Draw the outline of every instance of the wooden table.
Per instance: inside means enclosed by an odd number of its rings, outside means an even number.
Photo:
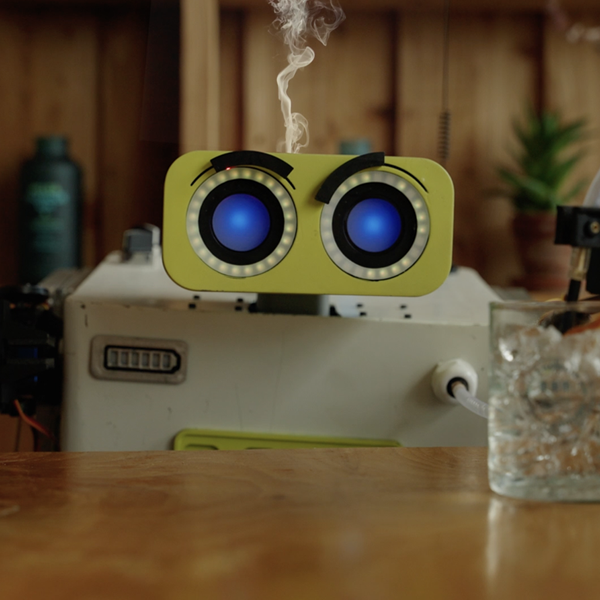
[[[0,600],[60,599],[295,600],[463,599],[600,599],[600,504],[552,504],[518,501],[496,496],[487,488],[486,449],[390,449],[261,450],[238,452],[41,454],[15,453],[0,456]]]

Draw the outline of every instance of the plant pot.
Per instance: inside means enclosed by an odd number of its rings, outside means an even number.
[[[513,222],[513,230],[523,271],[522,275],[514,283],[531,291],[550,290],[565,293],[569,284],[568,273],[571,252],[571,248],[567,246],[554,244],[556,224],[556,213],[516,213]]]

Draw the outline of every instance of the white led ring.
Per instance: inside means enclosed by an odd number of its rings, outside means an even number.
[[[376,281],[393,278],[411,268],[423,254],[430,235],[430,218],[426,202],[417,188],[405,179],[394,173],[383,171],[363,171],[353,175],[340,184],[333,194],[329,203],[324,206],[321,215],[320,226],[322,241],[325,249],[331,260],[341,269],[348,274],[361,279]],[[367,183],[382,183],[398,190],[407,198],[415,212],[417,225],[415,238],[411,246],[405,254],[396,262],[381,268],[369,268],[358,264],[348,258],[340,249],[335,239],[332,226],[334,214],[339,203],[348,192],[357,187]]]
[[[294,203],[287,189],[273,177],[265,172],[247,167],[233,167],[214,174],[205,180],[195,191],[188,206],[186,219],[188,240],[197,256],[208,266],[219,273],[233,277],[247,277],[256,275],[266,272],[276,266],[287,255],[293,244],[297,229],[297,217]],[[258,262],[246,265],[237,265],[225,262],[213,254],[206,245],[201,235],[199,227],[199,218],[202,205],[210,193],[219,186],[234,179],[250,180],[264,185],[273,195],[281,207],[283,214],[284,222],[283,231],[280,242],[270,254]]]

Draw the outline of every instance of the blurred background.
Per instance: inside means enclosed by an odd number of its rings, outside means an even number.
[[[94,267],[107,253],[120,247],[124,229],[147,221],[161,226],[163,181],[168,167],[179,154],[194,149],[275,151],[284,132],[275,79],[286,63],[287,49],[273,30],[274,11],[265,0],[0,0],[0,285],[17,283],[19,175],[23,161],[32,156],[38,136],[63,135],[69,139],[71,156],[83,169],[83,264]],[[509,199],[489,194],[499,184],[497,166],[509,160],[514,143],[513,122],[526,114],[527,106],[559,112],[566,119],[585,119],[589,130],[584,157],[571,176],[591,180],[600,166],[600,8],[595,0],[504,0],[452,0],[446,39],[445,0],[340,0],[347,19],[331,35],[327,48],[312,40],[317,59],[291,81],[289,92],[295,109],[307,117],[311,138],[305,153],[338,153],[344,143],[359,143],[388,154],[438,158],[440,114],[446,102],[451,114],[450,155],[445,164],[454,181],[456,194],[454,262],[477,270],[489,284],[506,287],[521,281],[522,267],[512,228],[514,209]]]

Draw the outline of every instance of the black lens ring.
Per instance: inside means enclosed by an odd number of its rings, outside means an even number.
[[[223,262],[234,265],[248,265],[260,262],[273,253],[280,243],[284,230],[284,216],[282,207],[276,197],[267,187],[260,183],[252,180],[238,178],[224,182],[213,189],[206,197],[200,210],[198,222],[200,236],[210,253]],[[253,196],[261,201],[267,210],[270,218],[270,228],[266,238],[260,245],[250,251],[236,251],[228,248],[219,242],[213,228],[213,218],[215,210],[224,199],[238,193],[243,193]]]
[[[385,268],[400,261],[410,250],[414,243],[417,232],[417,216],[410,200],[399,190],[387,184],[378,182],[369,182],[355,187],[348,192],[339,200],[332,217],[332,232],[336,245],[348,260],[364,268]],[[380,252],[368,252],[361,249],[352,242],[347,230],[347,220],[352,209],[361,202],[370,198],[378,198],[388,201],[398,211],[401,221],[401,232],[399,238],[390,248]]]

